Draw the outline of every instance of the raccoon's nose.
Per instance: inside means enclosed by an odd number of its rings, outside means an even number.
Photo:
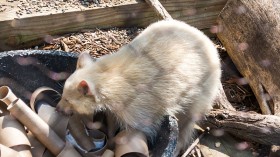
[[[56,108],[57,113],[58,112],[62,112],[62,111],[61,107],[57,105]]]

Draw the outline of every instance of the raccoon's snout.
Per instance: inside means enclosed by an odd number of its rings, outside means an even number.
[[[69,108],[64,108],[64,109],[58,105],[56,107],[56,111],[61,113],[66,116],[72,116],[73,114],[73,110]]]

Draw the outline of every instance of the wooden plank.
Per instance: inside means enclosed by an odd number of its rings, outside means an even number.
[[[30,17],[26,15],[19,18],[15,15],[13,17],[12,13],[4,18],[0,18],[0,51],[7,50],[26,48],[42,43],[44,40],[48,40],[52,36],[74,32],[80,31],[84,29],[118,27],[131,27],[129,26],[145,27],[149,25],[149,24],[158,20],[156,13],[143,1],[136,1],[130,4],[113,7],[109,7],[97,9],[92,9],[81,11],[74,11],[63,13],[59,13],[48,15],[37,14]],[[181,20],[202,30],[209,33],[209,29],[212,25],[216,25],[216,19],[219,13],[222,9],[227,1],[228,0],[162,0],[161,3],[171,15],[175,19]]]

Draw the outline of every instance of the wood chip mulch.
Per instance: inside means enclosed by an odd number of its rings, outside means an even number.
[[[139,28],[113,28],[111,29],[107,29],[103,30],[97,29],[91,30],[87,30],[81,33],[75,33],[66,35],[56,38],[55,38],[49,43],[44,44],[44,45],[39,47],[39,49],[48,50],[62,50],[68,52],[78,52],[76,53],[86,52],[90,53],[93,57],[98,58],[103,55],[108,54],[115,53],[122,46],[128,43],[138,35],[143,29]]]

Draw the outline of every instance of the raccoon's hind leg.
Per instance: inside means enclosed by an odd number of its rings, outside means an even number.
[[[179,134],[177,142],[176,151],[175,149],[174,157],[176,157],[181,154],[186,150],[188,145],[192,142],[193,133],[194,129],[194,123],[190,115],[185,114],[181,113],[175,116],[179,119],[178,120]]]

